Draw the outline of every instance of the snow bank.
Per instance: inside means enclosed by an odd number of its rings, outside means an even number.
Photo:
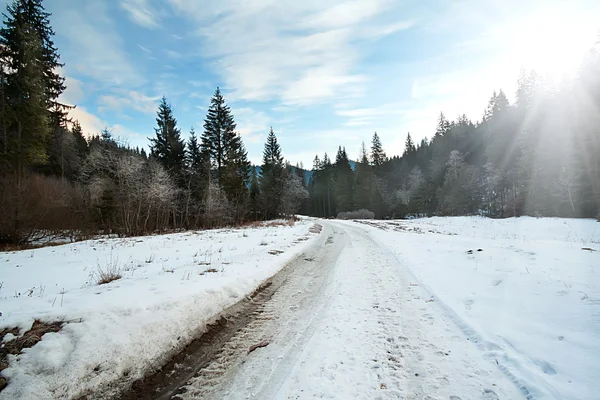
[[[371,236],[390,249],[412,272],[415,283],[425,287],[470,340],[494,362],[519,386],[525,397],[537,399],[598,399],[597,383],[600,379],[600,223],[590,220],[525,218],[498,220],[474,217],[420,219],[409,221],[366,221],[350,223],[368,230]]]
[[[98,390],[107,392],[160,366],[176,351],[183,348],[219,313],[253,291],[311,243],[310,222],[302,221],[291,227],[285,226],[232,230],[228,229],[122,239],[95,240],[54,247],[0,254],[0,313],[0,328],[19,326],[22,332],[30,328],[35,318],[50,322],[60,319],[69,321],[61,332],[45,334],[41,342],[10,360],[10,367],[1,372],[9,381],[8,387],[0,393],[0,399],[27,399],[70,398]],[[97,285],[98,269],[118,268],[123,278],[104,285]]]

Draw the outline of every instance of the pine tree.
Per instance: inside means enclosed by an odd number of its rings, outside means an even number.
[[[405,143],[404,157],[409,157],[413,155],[416,151],[416,147],[411,137],[410,133],[408,133]]]
[[[3,113],[11,119],[3,121],[4,129],[4,145],[5,149],[3,157],[18,175],[22,176],[27,168],[36,164],[44,164],[47,160],[46,145],[48,141],[49,129],[49,122],[45,89],[46,85],[44,73],[42,40],[32,24],[36,21],[28,20],[24,14],[22,1],[14,1],[12,5],[8,5],[5,16],[4,25],[0,30],[0,58],[3,70],[2,84],[3,104],[6,108]]]
[[[280,145],[278,144],[276,136],[272,128],[271,128],[266,141],[263,153],[262,175],[260,179],[263,213],[266,219],[276,217],[280,210],[283,191],[285,170],[283,158]]]
[[[243,218],[246,212],[245,207],[245,203],[247,199],[251,165],[248,159],[246,150],[240,136],[234,132],[231,137],[225,135],[228,151],[225,153],[223,171],[223,175],[220,182],[224,190],[227,197],[236,209],[237,218]]]
[[[186,157],[187,155],[187,163],[189,167],[193,172],[199,169],[203,162],[203,159],[200,147],[194,128],[192,127],[190,130],[190,137],[188,140]]]
[[[150,139],[151,144],[150,146],[152,156],[158,160],[177,183],[179,187],[183,187],[185,158],[186,157],[185,144],[182,138],[170,105],[164,95],[159,105],[156,118],[157,126],[155,133],[156,137]]]
[[[257,171],[255,165],[252,169],[250,186],[249,193],[249,202],[250,210],[252,217],[256,220],[258,220],[259,211],[260,207],[260,195],[261,197],[260,186]]]
[[[235,134],[236,124],[229,108],[226,104],[218,86],[211,100],[211,104],[208,110],[204,125],[204,131],[201,140],[201,146],[202,152],[207,153],[217,171],[217,177],[220,183],[221,178],[224,173],[227,155],[231,150],[232,147],[240,147],[236,140],[237,135]]]
[[[339,146],[334,167],[334,189],[336,210],[336,214],[343,212],[352,211],[354,206],[353,202],[354,192],[354,177],[353,172],[350,166],[348,157],[345,148]]]
[[[373,192],[373,171],[372,167],[369,163],[366,147],[364,141],[361,148],[359,161],[356,167],[356,172],[354,204],[356,209],[370,209],[372,190]]]
[[[59,126],[52,135],[50,145],[48,149],[49,157],[49,161],[47,171],[64,179],[71,179],[75,178],[80,162],[78,144],[74,135],[68,130]]]
[[[58,98],[66,88],[65,83],[65,78],[60,76],[59,71],[65,65],[59,62],[60,57],[53,41],[54,32],[50,24],[49,18],[51,14],[45,11],[42,0],[14,0],[12,4],[8,5],[3,28],[0,31],[0,45],[3,49],[2,58],[7,58],[11,69],[17,70],[22,61],[15,55],[19,53],[20,44],[24,37],[18,32],[26,26],[31,30],[37,41],[40,49],[36,57],[41,69],[44,92],[44,99],[46,108],[50,114],[48,122],[55,126],[60,126],[60,122],[65,122],[67,110],[73,108],[58,102]]]
[[[376,167],[381,167],[387,159],[386,155],[383,149],[381,141],[377,133],[375,132],[372,139],[371,154],[371,163]]]
[[[189,186],[192,198],[198,201],[204,198],[206,188],[208,185],[210,170],[210,164],[208,158],[208,156],[202,153],[198,141],[194,128],[192,127],[190,131],[190,137],[187,142],[186,161],[189,178]]]
[[[88,143],[85,137],[81,126],[78,120],[73,121],[73,126],[71,130],[73,136],[74,136],[76,144],[78,155],[81,161],[87,156],[89,152],[89,148]]]
[[[444,136],[445,135],[449,132],[451,128],[451,124],[446,118],[442,111],[441,111],[438,120],[438,122],[435,135],[434,140]]]

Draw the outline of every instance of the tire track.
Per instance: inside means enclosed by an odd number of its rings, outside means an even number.
[[[245,394],[246,398],[255,398],[266,399],[274,397],[306,344],[310,339],[322,315],[328,304],[327,300],[333,288],[331,277],[338,256],[347,243],[347,236],[334,228],[325,228],[321,245],[306,253],[301,260],[289,268],[285,280],[267,301],[263,302],[253,313],[249,322],[226,342],[206,366],[201,367],[189,381],[177,391],[175,398],[183,400],[225,398],[235,395],[238,399],[241,392]],[[248,354],[248,347],[264,340],[270,342],[268,346]],[[264,353],[278,354],[272,357],[265,357]]]

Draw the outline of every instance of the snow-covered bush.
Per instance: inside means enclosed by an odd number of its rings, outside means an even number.
[[[340,219],[374,219],[375,217],[374,213],[366,209],[362,209],[360,210],[349,212],[342,212],[338,213],[337,218]]]

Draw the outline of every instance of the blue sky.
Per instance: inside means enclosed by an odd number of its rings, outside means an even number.
[[[357,157],[361,141],[369,142],[374,131],[379,132],[388,155],[401,154],[407,131],[417,139],[432,136],[440,110],[452,118],[463,112],[474,119],[479,119],[493,90],[503,88],[511,98],[520,67],[534,67],[551,76],[572,72],[581,54],[592,45],[599,27],[600,3],[594,0],[559,1],[509,0],[442,0],[420,1],[358,0],[342,2],[327,0],[97,0],[46,0],[45,5],[51,16],[68,86],[62,100],[77,105],[72,117],[78,118],[89,135],[107,126],[132,146],[146,146],[155,126],[155,112],[160,96],[165,95],[171,103],[185,137],[193,125],[199,133],[211,95],[219,85],[231,107],[252,161],[259,162],[269,125],[275,129],[287,159],[310,166],[316,153],[334,155],[338,145],[345,145],[352,159]]]

